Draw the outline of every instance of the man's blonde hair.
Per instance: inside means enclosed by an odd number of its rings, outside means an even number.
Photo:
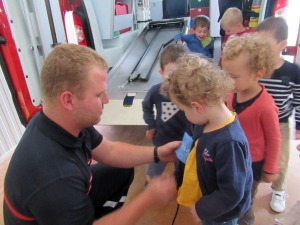
[[[221,27],[231,27],[235,26],[239,23],[241,23],[242,26],[243,24],[243,15],[241,10],[237,8],[233,7],[232,8],[228,8],[223,15],[221,19]]]
[[[184,105],[189,106],[192,101],[195,101],[209,105],[222,103],[225,102],[227,95],[233,88],[233,80],[223,71],[219,68],[215,62],[200,55],[195,53],[186,53],[177,60],[178,67],[169,78],[164,81],[161,88],[161,92],[167,97],[169,97],[172,101],[176,101]]]
[[[70,91],[80,98],[83,98],[84,93],[88,87],[87,86],[87,76],[92,66],[98,66],[103,69],[107,70],[108,65],[104,58],[103,58],[94,50],[88,47],[78,45],[74,44],[63,44],[55,47],[50,53],[44,62],[41,72],[40,79],[41,88],[43,97],[43,102],[51,103],[55,99],[64,91]]]
[[[239,57],[241,54],[246,53],[248,56],[248,65],[247,63],[248,68],[252,73],[261,69],[265,71],[265,78],[270,78],[274,70],[275,62],[274,53],[271,43],[266,39],[260,38],[262,37],[255,34],[246,34],[238,37],[231,37],[225,44],[223,48],[222,54],[222,58],[223,62],[226,60],[233,60]]]

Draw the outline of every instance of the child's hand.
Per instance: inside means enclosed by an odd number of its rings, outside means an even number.
[[[195,204],[194,204],[190,206],[191,213],[194,219],[194,222],[197,223],[201,220],[200,219],[197,214],[195,207]]]
[[[181,45],[184,43],[180,40],[179,40],[175,43]]]
[[[298,144],[296,148],[297,148],[298,151],[300,151],[300,144]],[[299,156],[300,158],[300,155]]]
[[[298,140],[300,139],[300,130],[296,130],[295,135],[295,139]]]
[[[146,131],[146,139],[150,139],[149,140],[153,139],[153,137],[155,133],[155,128],[151,129]]]
[[[298,151],[300,151],[300,144],[298,144],[296,148],[297,148]]]
[[[279,174],[275,173],[277,174],[270,174],[263,172],[262,171],[262,176],[261,181],[263,182],[270,183],[275,181],[279,178]]]

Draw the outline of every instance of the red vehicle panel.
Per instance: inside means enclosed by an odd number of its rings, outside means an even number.
[[[41,109],[41,105],[37,106],[33,106],[31,99],[27,86],[22,68],[15,43],[10,28],[9,22],[6,15],[4,6],[2,1],[0,1],[0,8],[2,12],[0,15],[0,22],[1,24],[0,29],[0,33],[2,37],[6,40],[6,44],[0,45],[0,48],[5,64],[12,87],[10,89],[12,96],[18,104],[16,107],[18,112],[18,108],[21,111],[22,115],[19,115],[22,124],[25,126],[34,115]]]

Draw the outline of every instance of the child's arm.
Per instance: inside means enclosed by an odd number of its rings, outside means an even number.
[[[146,139],[148,135],[149,136],[147,133],[149,130],[153,130],[153,128],[155,133],[155,116],[153,108],[155,103],[153,89],[152,87],[148,92],[144,99],[142,103],[143,113],[143,118],[145,122],[148,126],[146,134]]]
[[[233,210],[241,201],[244,197],[244,190],[246,185],[251,186],[251,183],[247,183],[249,180],[252,173],[250,154],[248,149],[245,144],[234,141],[226,143],[219,147],[213,160],[215,165],[216,175],[216,184],[214,184],[214,178],[211,178],[212,186],[216,186],[218,187],[210,194],[205,195],[196,203],[195,208],[198,216],[201,220],[205,220],[212,219],[229,212]],[[218,204],[211,204],[216,203]]]
[[[279,158],[281,147],[281,137],[278,116],[278,111],[277,107],[269,106],[271,107],[265,107],[262,112],[261,115],[260,123],[263,129],[265,142],[265,151],[264,149],[265,155],[264,162],[262,170],[268,174],[270,175],[272,174],[274,175],[278,173],[278,168]],[[265,178],[266,182],[270,182],[269,178],[273,179],[271,178],[271,177],[266,175]],[[272,177],[276,179],[276,176]]]
[[[262,176],[261,181],[268,183],[270,183],[276,181],[279,177],[280,175],[278,173],[274,174],[270,174],[263,172],[262,171]]]
[[[193,35],[194,34],[189,34],[183,35],[185,34],[177,34],[174,36],[174,40],[176,44],[183,44],[183,42],[186,42],[188,44],[191,39],[192,39]]]
[[[292,74],[295,79],[293,87],[292,85],[293,101],[293,105],[295,109],[295,122],[296,126],[295,139],[298,140],[300,139],[300,122],[297,121],[300,121],[300,70],[298,66],[296,64],[295,67],[293,71],[291,71]]]
[[[152,140],[156,130],[155,128],[151,129],[150,129],[146,131],[146,139]]]

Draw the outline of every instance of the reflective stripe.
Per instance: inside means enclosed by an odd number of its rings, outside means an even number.
[[[115,207],[118,203],[119,202],[110,201],[106,201],[103,206],[104,207],[108,207],[115,208]]]
[[[12,206],[8,200],[6,195],[4,192],[4,199],[6,204],[8,208],[14,216],[21,220],[28,221],[35,221],[36,219],[34,218],[25,216],[17,212]]]
[[[125,202],[126,198],[126,196],[122,196],[120,200],[118,201],[121,202]]]
[[[89,186],[88,188],[87,195],[89,194],[92,187],[92,182],[93,176],[91,172],[90,173]]]
[[[126,199],[126,196],[122,196],[118,202],[112,201],[106,201],[103,206],[104,207],[108,207],[115,208],[118,203],[124,203]]]

